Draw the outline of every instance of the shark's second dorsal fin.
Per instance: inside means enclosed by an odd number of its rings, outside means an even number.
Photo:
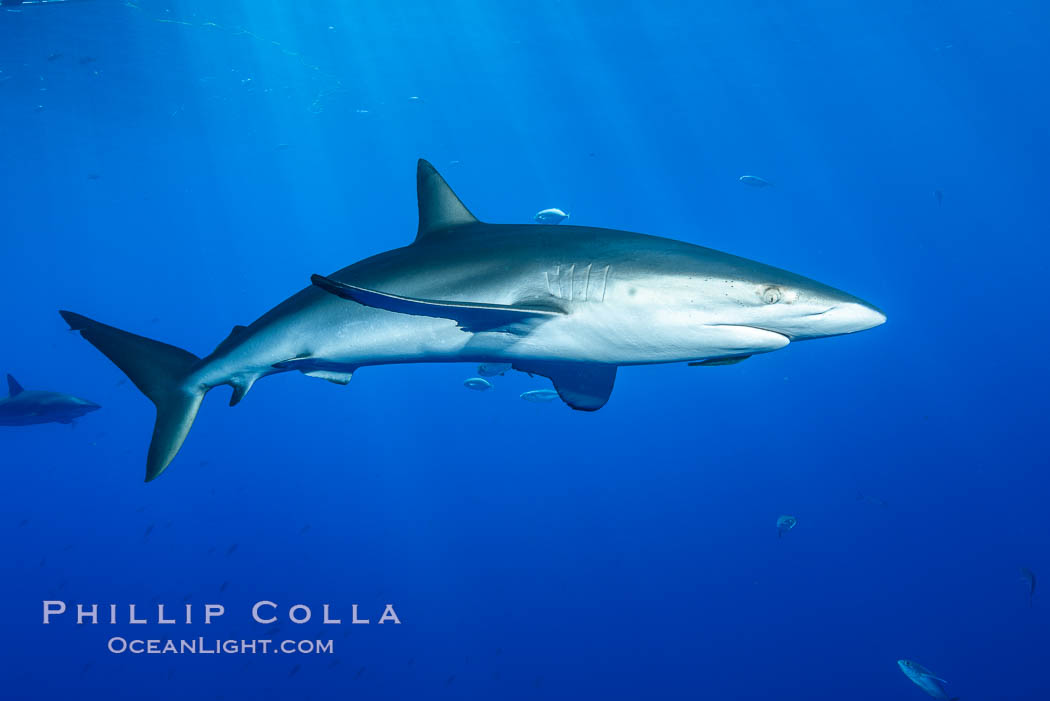
[[[236,345],[238,340],[247,327],[242,325],[235,325],[228,336],[219,344],[213,352],[213,354],[221,354],[228,351],[231,348]]]
[[[8,373],[7,378],[9,389],[9,396],[13,397],[23,392],[24,390],[22,386]]]
[[[417,194],[419,214],[419,221],[416,242],[424,240],[430,235],[449,228],[479,222],[463,204],[443,178],[429,162],[420,158],[417,167]]]

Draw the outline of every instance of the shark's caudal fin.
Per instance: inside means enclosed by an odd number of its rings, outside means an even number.
[[[72,312],[59,311],[65,321],[120,368],[131,380],[156,406],[157,416],[147,460],[146,481],[151,481],[161,474],[178,452],[193,423],[207,388],[186,386],[185,381],[191,369],[199,360],[195,355],[176,347],[117,329]]]
[[[15,380],[12,375],[8,374],[7,378],[9,389],[9,396],[13,397],[16,396],[24,391],[22,386]]]

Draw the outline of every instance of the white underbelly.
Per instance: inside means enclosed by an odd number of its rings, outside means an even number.
[[[615,309],[609,306],[595,305],[581,307],[569,315],[539,324],[529,333],[520,337],[507,350],[507,354],[517,357],[628,365],[678,362],[772,351],[787,345],[786,337],[766,331],[742,326],[707,323],[688,314],[639,308]]]
[[[537,321],[528,327],[487,332],[465,332],[451,320],[383,312],[370,314],[365,321],[332,329],[315,343],[311,354],[328,362],[351,366],[414,362],[494,361],[535,360],[600,363],[622,365],[669,363],[775,350],[787,344],[787,339],[777,334],[741,326],[709,324],[685,314],[634,307],[623,308],[610,305],[581,305],[565,316]]]

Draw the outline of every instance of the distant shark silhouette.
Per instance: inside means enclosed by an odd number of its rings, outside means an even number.
[[[206,391],[223,384],[233,387],[231,406],[237,404],[260,377],[293,370],[344,385],[359,367],[399,363],[440,362],[510,363],[518,370],[549,377],[564,402],[576,410],[595,411],[610,397],[618,366],[678,362],[725,364],[784,347],[792,341],[856,332],[884,323],[884,314],[858,298],[790,272],[687,243],[623,231],[566,225],[496,225],[477,221],[430,164],[421,160],[417,167],[418,231],[413,244],[365,259],[327,277],[313,276],[313,285],[294,295],[246,327],[238,326],[204,359],[181,349],[113,328],[66,310],[61,316],[119,367],[157,407],[157,417],[146,465],[146,482],[155,479],[170,463],[186,438]]]
[[[48,423],[71,424],[76,419],[101,407],[93,402],[70,395],[55,392],[41,391],[27,391],[9,374],[7,378],[9,390],[9,397],[0,400],[0,426],[19,426]]]

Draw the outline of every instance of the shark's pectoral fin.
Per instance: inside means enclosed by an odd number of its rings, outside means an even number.
[[[537,305],[523,306],[419,299],[385,293],[339,282],[314,274],[311,279],[315,285],[334,295],[371,307],[399,313],[454,320],[465,331],[471,332],[504,330],[510,332],[520,332],[528,328],[528,324],[561,316],[566,312],[553,308],[544,308]]]
[[[596,411],[606,404],[611,394],[614,384],[617,366],[612,365],[584,363],[531,362],[518,362],[513,364],[516,370],[549,378],[563,401],[573,409],[584,411]]]

